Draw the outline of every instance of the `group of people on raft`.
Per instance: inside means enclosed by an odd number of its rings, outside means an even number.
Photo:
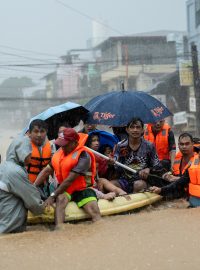
[[[101,132],[96,129],[96,125],[85,124],[83,129],[77,132],[65,123],[59,123],[58,138],[50,142],[47,137],[48,128],[45,121],[38,119],[32,121],[25,136],[20,136],[13,140],[7,151],[6,160],[0,166],[0,233],[19,232],[26,230],[27,214],[28,210],[35,214],[42,214],[45,208],[55,206],[55,222],[57,229],[65,222],[65,206],[72,200],[88,214],[94,222],[100,220],[101,216],[97,201],[101,199],[112,200],[117,196],[127,196],[131,193],[135,193],[147,190],[151,191],[171,199],[175,198],[186,197],[189,201],[191,207],[200,206],[200,172],[199,145],[189,133],[182,133],[178,139],[179,152],[176,152],[175,138],[170,126],[163,120],[144,126],[142,119],[134,118],[124,127],[113,127],[113,133],[119,142],[114,146],[110,142],[100,146]],[[136,174],[115,164],[116,161],[136,170]],[[105,155],[107,160],[92,151],[98,151]]]

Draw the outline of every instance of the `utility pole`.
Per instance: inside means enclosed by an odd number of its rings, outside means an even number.
[[[128,45],[123,45],[125,54],[125,59],[126,73],[126,81],[125,86],[126,84],[126,88],[127,90],[129,86],[128,85],[128,78],[129,76],[128,71],[129,73],[128,68],[128,64],[129,66],[128,59]]]
[[[197,46],[193,43],[191,44],[192,62],[193,80],[195,96],[196,100],[196,129],[197,127],[196,133],[199,138],[200,136],[200,78],[199,74],[198,57]]]

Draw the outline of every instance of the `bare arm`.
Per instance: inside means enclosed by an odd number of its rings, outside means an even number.
[[[79,175],[83,175],[87,172],[90,167],[90,155],[83,151],[79,158],[78,164],[73,168],[69,174],[63,181],[58,188],[54,191],[54,195],[49,197],[45,202],[45,206],[49,207],[47,206],[53,205],[54,201],[59,195],[64,193],[66,190],[73,182]]]
[[[73,182],[79,175],[79,174],[74,172],[70,172],[68,176],[60,185],[55,191],[54,194],[55,192],[55,197],[59,196],[58,195],[63,193]]]
[[[174,150],[172,150],[169,152],[171,164],[171,169],[172,169],[174,162],[176,154],[176,151]]]
[[[54,196],[49,196],[45,202],[45,204],[44,202],[45,207],[53,206],[53,204],[56,198],[66,190],[73,182],[79,175],[79,174],[74,172],[70,172],[68,176],[55,191],[54,194]]]
[[[171,169],[172,167],[173,166],[176,154],[176,145],[174,133],[173,134],[172,130],[170,130],[168,136],[169,152],[170,159],[171,163]]]
[[[48,179],[49,176],[53,174],[53,170],[51,166],[47,165],[39,174],[37,177],[37,178],[34,184],[35,186],[39,186],[44,183],[46,179]]]
[[[170,196],[174,194],[177,190],[181,190],[189,184],[190,179],[189,178],[189,174],[187,169],[186,172],[177,180],[171,183],[168,183],[170,184],[165,186],[161,188],[159,188],[154,186],[151,188],[150,189],[151,191],[166,197],[170,195]]]
[[[58,195],[63,193],[73,182],[77,177],[81,175],[85,175],[89,169],[90,167],[90,158],[89,153],[88,155],[85,151],[80,155],[79,160],[77,164],[71,171],[68,176],[64,180],[56,190],[55,193],[55,197],[59,196]]]

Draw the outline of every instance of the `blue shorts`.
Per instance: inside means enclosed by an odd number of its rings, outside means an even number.
[[[120,178],[119,181],[119,183],[122,189],[129,194],[129,193],[133,193],[134,183],[134,181],[129,181],[123,178]]]
[[[191,207],[200,207],[200,198],[199,197],[191,196],[189,198],[189,202]]]

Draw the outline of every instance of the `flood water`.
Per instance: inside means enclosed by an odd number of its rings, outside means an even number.
[[[179,200],[172,202],[161,202],[128,215],[120,215],[109,217],[104,217],[99,223],[93,224],[87,221],[75,224],[65,224],[61,231],[53,231],[52,226],[42,225],[28,226],[27,232],[0,236],[0,270],[12,270],[16,269],[23,270],[55,270],[59,269],[84,270],[93,269],[98,270],[107,269],[125,270],[162,269],[188,269],[199,269],[200,258],[199,253],[200,233],[199,235],[200,221],[200,213],[199,209],[187,209],[187,203],[183,200]],[[12,138],[17,132],[7,131],[1,134],[1,152],[3,156]]]
[[[199,232],[200,222],[200,213],[198,209],[187,209],[173,208],[159,209],[159,205],[157,210],[151,207],[131,215],[123,215],[103,218],[101,222],[94,224],[88,222],[84,222],[77,224],[65,224],[63,231],[50,231],[49,227],[42,225],[28,227],[28,231],[20,234],[0,236],[1,270],[17,269],[24,270],[41,269],[45,270],[66,269],[80,270],[97,269],[114,269],[118,270],[123,269],[129,270],[138,269],[199,269],[199,248],[200,236]]]

